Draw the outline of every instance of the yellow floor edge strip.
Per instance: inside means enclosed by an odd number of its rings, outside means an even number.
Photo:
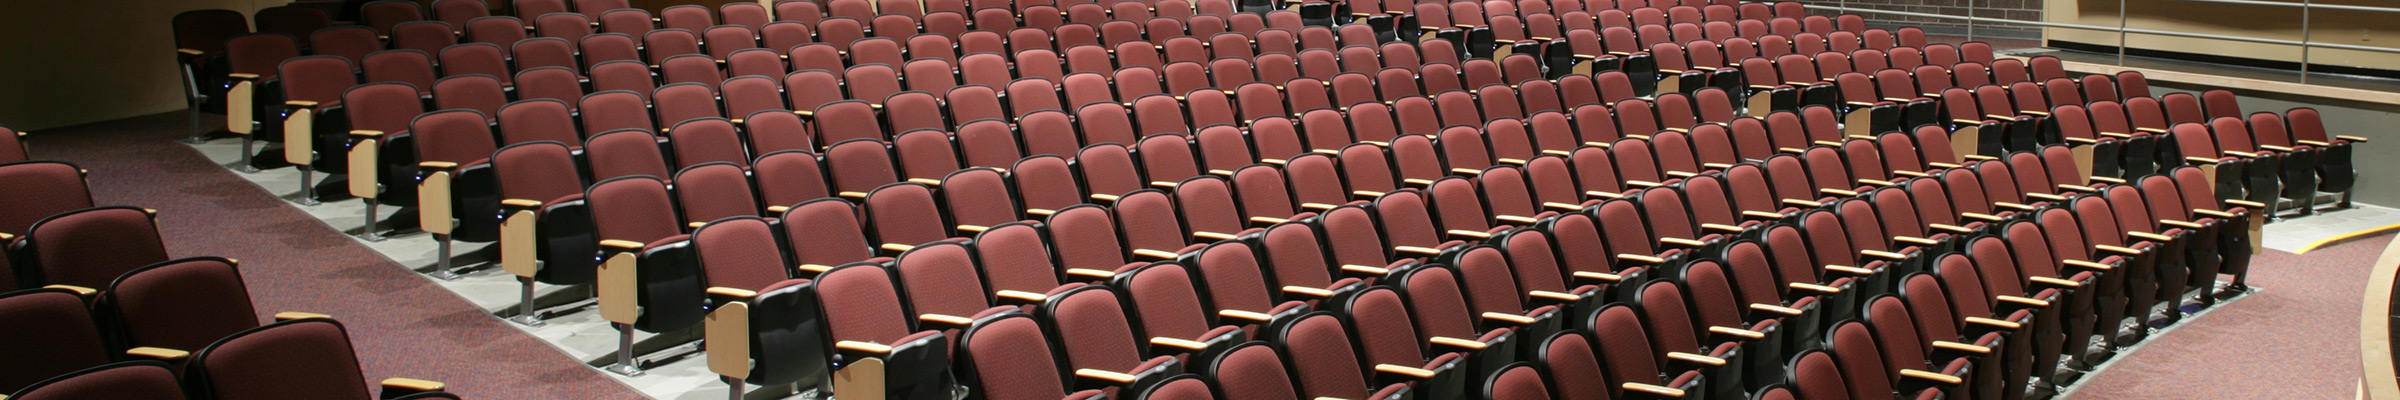
[[[2332,244],[2348,240],[2390,231],[2395,230],[2400,230],[2400,224],[2392,224],[2360,231],[2352,232],[2334,236],[2318,240],[2305,245],[2293,252],[2294,255],[2304,254],[2315,249]]]

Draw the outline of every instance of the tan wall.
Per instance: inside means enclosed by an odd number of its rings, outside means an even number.
[[[26,129],[41,129],[184,109],[174,61],[170,19],[179,12],[196,9],[223,8],[245,12],[289,2],[274,0],[118,0],[28,1],[9,0],[0,5],[0,37],[11,38],[0,41],[0,95],[0,123]]]
[[[2289,40],[2301,40],[2301,9],[2293,7],[2207,3],[2176,0],[2123,0],[2130,12],[2126,25],[2133,28]],[[2313,42],[2400,48],[2400,43],[2388,39],[2400,34],[2400,24],[2390,23],[2400,19],[2400,13],[2375,13],[2318,9],[2309,14]],[[2127,38],[2131,48],[2162,50],[2294,62],[2301,61],[2300,47],[2295,46],[2153,35],[2133,34]],[[2118,0],[2045,0],[2045,20],[2053,22],[2113,27],[2119,25]],[[2400,54],[2317,48],[2310,51],[2310,63],[2400,70]],[[2113,46],[2119,44],[2116,32],[2061,28],[2046,28],[2047,39]],[[2395,7],[2391,0],[2314,0],[2314,4],[2330,4]],[[2265,0],[2294,3],[2298,0]]]

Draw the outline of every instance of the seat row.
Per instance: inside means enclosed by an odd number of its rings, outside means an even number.
[[[0,188],[23,195],[0,198],[0,266],[0,322],[12,327],[4,340],[15,345],[0,351],[0,361],[13,366],[0,373],[0,389],[19,399],[107,397],[249,399],[305,394],[313,398],[372,398],[341,326],[324,315],[288,312],[275,315],[279,323],[262,326],[233,260],[213,257],[169,259],[152,210],[126,206],[95,206],[83,169],[61,161],[31,160],[0,163]],[[384,380],[382,398],[451,398],[439,382],[410,379]],[[294,381],[262,380],[263,376],[291,376],[296,373],[318,378]],[[23,147],[12,142],[5,146],[11,155],[23,156]]]

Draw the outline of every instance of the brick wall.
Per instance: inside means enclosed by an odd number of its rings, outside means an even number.
[[[1843,4],[1851,8],[1872,9],[1963,16],[1971,12],[1977,17],[2036,21],[2041,20],[2044,0],[1798,0],[1816,6],[1833,6]],[[1967,25],[1963,20],[1944,19],[1869,13],[1855,13],[1866,18],[1870,25],[1880,27],[1916,26],[1935,34],[1959,34],[1964,32]],[[2024,25],[1977,22],[1977,35],[1994,35],[2018,37],[2038,37],[2038,28]],[[1827,15],[1834,14],[1832,9],[1813,11]]]

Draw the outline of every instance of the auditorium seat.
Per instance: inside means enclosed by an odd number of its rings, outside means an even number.
[[[331,399],[456,399],[441,382],[404,378],[391,378],[380,381],[380,389],[367,388],[355,350],[344,325],[329,318],[311,317],[284,321],[240,332],[193,354],[185,372],[189,390],[214,399],[269,399],[290,396]],[[299,379],[266,379],[264,375]]]
[[[0,373],[0,388],[13,393],[51,377],[107,363],[115,357],[109,354],[93,318],[86,310],[86,301],[80,291],[61,288],[35,288],[0,294],[0,319],[19,329],[10,329],[4,334],[9,343],[19,344],[0,349],[0,359],[14,366]]]

